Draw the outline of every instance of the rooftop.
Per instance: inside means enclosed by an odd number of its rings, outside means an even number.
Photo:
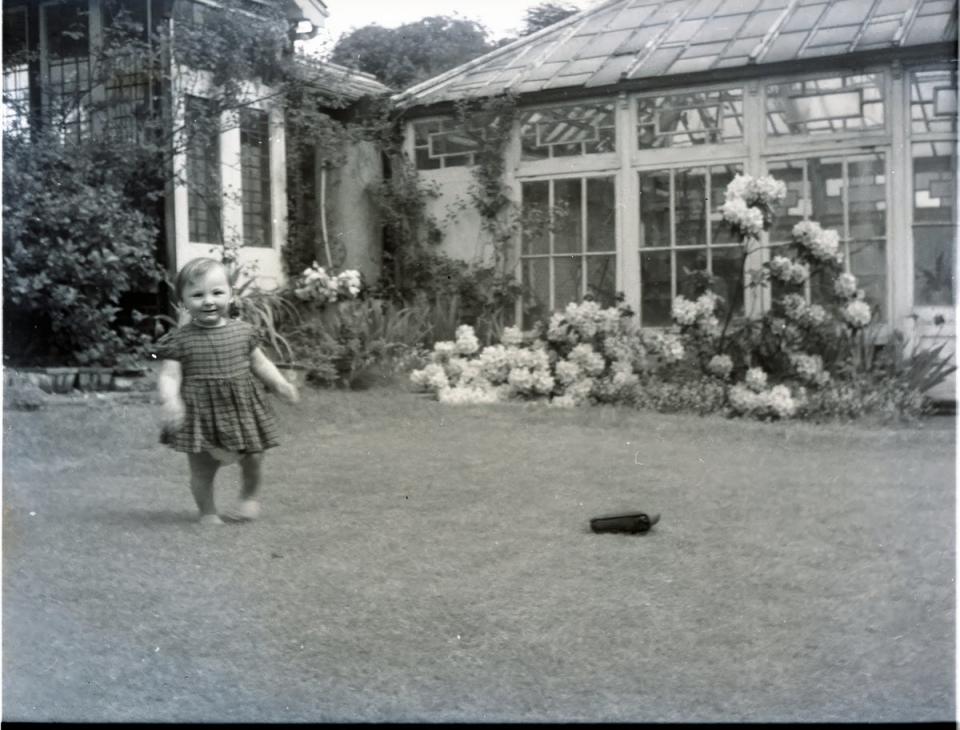
[[[741,67],[953,42],[957,40],[957,6],[954,0],[609,0],[397,94],[397,100],[413,106],[506,92],[523,93],[603,87],[645,79]]]

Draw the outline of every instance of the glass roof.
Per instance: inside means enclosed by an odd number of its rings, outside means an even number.
[[[853,52],[957,41],[957,9],[954,0],[693,0],[611,0],[401,93],[399,99],[421,104],[512,90],[518,92],[606,85],[619,81],[732,67],[847,54]]]

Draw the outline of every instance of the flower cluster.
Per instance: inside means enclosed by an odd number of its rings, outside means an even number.
[[[729,403],[734,413],[762,418],[764,417],[789,418],[796,413],[798,405],[787,386],[783,385],[776,385],[769,389],[756,391],[743,384],[738,384],[731,387],[729,391]]]
[[[792,230],[793,239],[800,248],[803,256],[814,261],[824,263],[843,264],[843,255],[840,249],[838,232],[832,229],[823,229],[818,222],[811,221],[801,221],[794,226]]]
[[[748,206],[761,206],[773,209],[786,198],[786,184],[770,176],[756,177],[738,173],[726,188],[726,200],[741,198]]]
[[[755,178],[749,175],[739,174],[727,185],[724,204],[720,206],[720,212],[724,220],[730,223],[743,237],[758,238],[761,232],[772,222],[774,209],[786,196],[786,185],[769,176]]]
[[[796,262],[784,256],[775,256],[766,265],[771,277],[782,282],[790,284],[803,284],[810,276],[810,267],[802,262]]]
[[[720,332],[720,324],[715,312],[719,297],[713,291],[706,291],[694,301],[689,300],[682,296],[677,296],[673,301],[671,311],[673,320],[682,327],[691,327],[696,326],[701,333],[713,337],[718,336]]]
[[[707,365],[707,371],[712,374],[722,379],[728,378],[733,370],[733,363],[732,358],[728,355],[723,354],[713,355]]]
[[[856,277],[850,273],[840,273],[834,281],[834,292],[836,296],[842,299],[850,299],[858,296],[858,283]]]
[[[823,358],[819,355],[811,355],[804,353],[792,353],[790,356],[791,367],[799,379],[812,385],[819,386],[825,385],[830,379],[830,374],[824,370]]]
[[[359,272],[355,270],[345,270],[334,276],[327,273],[324,268],[314,262],[311,267],[305,269],[299,277],[295,280],[293,290],[296,297],[303,301],[321,304],[330,303],[345,299],[354,299],[359,296],[363,286],[362,278]]]
[[[563,313],[554,313],[551,317],[547,331],[547,340],[551,342],[575,344],[579,342],[591,340],[598,334],[612,334],[617,331],[623,314],[617,307],[604,309],[595,301],[588,300],[579,304],[573,303],[568,304]]]
[[[872,313],[870,305],[866,302],[860,299],[856,299],[847,303],[842,310],[842,314],[844,321],[854,329],[864,328],[869,324],[872,318]]]

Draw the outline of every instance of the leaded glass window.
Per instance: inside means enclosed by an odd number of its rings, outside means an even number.
[[[615,119],[613,103],[601,103],[557,107],[524,111],[520,116],[522,159],[530,160],[611,152],[615,152]]]
[[[735,142],[743,139],[743,105],[741,88],[641,98],[637,100],[637,136],[639,149],[646,149],[672,147],[687,147],[696,145]]]
[[[3,9],[3,129],[7,132],[22,131],[27,127],[29,118],[29,71],[27,21],[27,10],[23,7]]]
[[[913,189],[914,303],[921,306],[952,306],[955,301],[955,239],[957,220],[957,190],[956,186],[957,156],[955,143],[947,141],[935,142],[917,142],[912,145]]]
[[[478,143],[476,134],[465,130],[462,125],[452,118],[413,122],[415,160],[417,169],[421,170],[474,165]]]
[[[882,74],[872,73],[812,79],[766,86],[767,134],[773,136],[814,135],[875,130],[882,130],[884,126],[884,98]]]
[[[242,109],[240,113],[240,130],[243,226],[243,242],[245,246],[270,247],[272,243],[272,231],[269,132],[268,113],[253,109]]]
[[[142,125],[150,110],[148,69],[146,65],[148,56],[148,14],[147,3],[113,0],[103,5],[104,42],[109,64],[109,80],[106,85],[107,107],[107,117],[112,132],[128,140],[135,140],[142,130]]]
[[[54,123],[61,128],[64,139],[77,141],[88,132],[89,124],[88,114],[84,107],[90,86],[89,13],[86,0],[70,0],[57,4],[42,7],[45,49],[45,85],[47,111]]]
[[[639,172],[640,194],[640,239],[641,324],[645,326],[670,326],[672,299],[678,295],[695,297],[696,271],[707,271],[715,277],[713,290],[738,311],[743,311],[743,287],[738,284],[742,257],[742,247],[716,209],[724,202],[726,186],[743,167],[738,163],[681,169]]]
[[[956,69],[927,69],[913,71],[910,75],[911,129],[912,133],[955,133],[957,128],[957,76]]]
[[[824,228],[835,229],[840,236],[846,269],[855,275],[870,304],[880,308],[881,318],[885,316],[887,284],[886,248],[887,236],[886,172],[884,156],[881,152],[838,156],[805,158],[768,163],[768,173],[787,185],[787,195],[769,232],[771,255],[787,252],[793,226],[803,220],[814,220]],[[804,288],[809,300],[826,303],[832,296],[832,282],[822,277],[808,283]],[[774,287],[774,296],[783,293],[784,289]]]
[[[221,212],[221,189],[219,139],[219,120],[210,100],[192,96],[186,96],[185,111],[189,237],[190,241],[217,244],[222,243]]]
[[[616,286],[616,212],[614,177],[589,177],[523,182],[522,187],[524,223],[522,239],[521,262],[522,280],[526,290],[523,311],[524,326],[528,326],[588,294],[605,307],[615,304]]]

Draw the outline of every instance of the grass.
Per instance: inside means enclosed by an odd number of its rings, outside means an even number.
[[[298,408],[278,404],[286,439],[267,459],[263,520],[254,524],[203,529],[194,524],[185,459],[158,445],[154,408],[143,405],[4,413],[3,720],[275,722],[636,721],[640,722],[925,721],[954,719],[955,533],[953,420],[934,419],[912,428],[753,423],[602,408],[566,411],[520,406],[452,408],[394,388],[362,392],[310,391]],[[642,536],[593,535],[587,527],[591,516],[633,509],[662,512],[661,524]],[[239,473],[229,466],[218,480],[220,507],[230,503]]]

